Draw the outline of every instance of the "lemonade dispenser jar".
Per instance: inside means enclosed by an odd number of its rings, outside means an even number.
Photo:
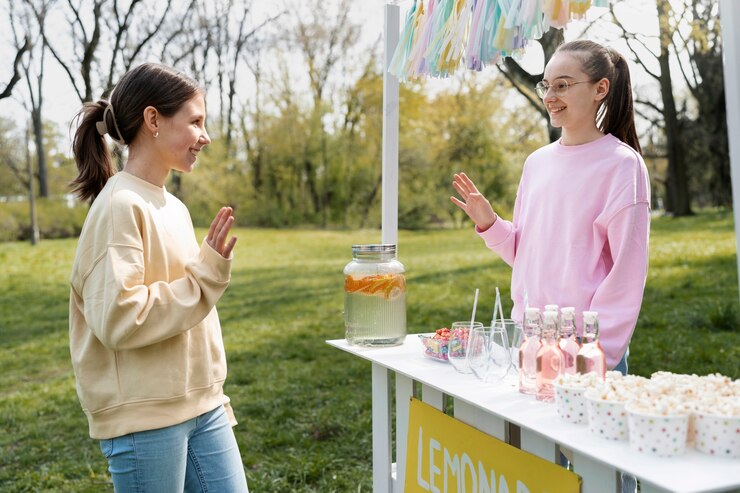
[[[349,344],[365,346],[392,346],[402,344],[406,335],[406,292],[405,269],[402,263],[397,260],[397,245],[387,244],[352,245],[353,260],[344,267],[344,311],[346,338]]]

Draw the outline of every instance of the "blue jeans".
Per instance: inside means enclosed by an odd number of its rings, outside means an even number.
[[[243,465],[234,434],[222,405],[215,409],[183,423],[164,428],[133,433],[110,439],[100,440],[100,447],[108,462],[116,493],[159,493],[206,492],[243,493],[248,491]]]
[[[627,361],[629,354],[629,346],[622,358],[619,362],[615,367],[614,369],[615,371],[619,371],[623,375],[627,375],[628,373],[628,366]]]

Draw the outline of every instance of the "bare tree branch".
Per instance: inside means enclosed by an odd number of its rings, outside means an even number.
[[[163,25],[172,4],[172,0],[167,0],[167,3],[165,7],[164,11],[157,24],[153,28],[142,40],[134,49],[128,59],[124,66],[125,70],[129,69],[133,61],[138,55],[141,51],[150,41]],[[166,44],[163,48],[166,49]]]
[[[633,40],[641,44],[645,50],[657,59],[658,57],[648,48],[646,44],[633,33],[626,30],[626,29],[616,15],[614,11],[614,5],[610,3],[610,9],[614,22],[620,29],[623,33],[624,38],[628,47],[634,56],[633,60],[641,66],[646,72],[650,76],[659,81],[660,79],[660,74],[656,74],[647,67],[643,60],[629,41]]]
[[[698,86],[700,78],[697,72],[696,68],[692,62],[693,60],[689,46],[689,41],[683,34],[680,29],[674,29],[671,39],[671,44],[676,54],[681,52],[675,41],[675,36],[678,36],[681,40],[683,44],[683,49],[687,51],[690,55],[689,66],[693,80],[693,82],[689,80],[684,64],[680,56],[676,56],[681,73],[690,91],[696,99],[698,96]],[[680,25],[680,23],[684,21],[687,9],[684,4],[684,8],[679,19],[675,20],[675,25]]]
[[[23,45],[18,48],[13,63],[13,74],[10,80],[6,85],[2,92],[0,92],[0,100],[10,96],[15,85],[17,84],[21,77],[19,67],[23,56],[31,47],[31,39],[26,35]]]
[[[635,98],[635,103],[641,104],[642,105],[647,106],[662,114],[663,110],[663,109],[652,102],[647,100],[643,100],[639,98]]]
[[[122,49],[121,42],[125,34],[127,34],[129,27],[129,21],[133,14],[133,12],[140,0],[132,0],[128,10],[124,16],[123,20],[120,20],[118,10],[118,1],[114,0],[113,5],[114,18],[117,24],[116,31],[107,81],[104,91],[107,92],[113,85],[114,70],[116,65],[116,59],[118,54]]]

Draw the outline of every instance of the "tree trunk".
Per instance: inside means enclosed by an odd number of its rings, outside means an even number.
[[[40,240],[40,236],[37,217],[35,196],[33,174],[33,165],[30,153],[30,146],[28,145],[30,140],[30,128],[27,128],[26,137],[26,158],[28,174],[29,177],[28,184],[31,230],[30,235],[31,245],[37,245]]]
[[[31,111],[34,136],[35,146],[37,153],[37,158],[39,190],[39,196],[45,198],[49,197],[48,182],[48,177],[46,155],[43,138],[43,123],[41,113],[41,93],[39,89],[38,107]]]
[[[672,91],[672,82],[669,62],[672,31],[670,25],[671,7],[668,0],[658,0],[657,5],[660,30],[660,54],[658,58],[660,69],[660,82],[668,159],[668,185],[666,207],[666,212],[676,216],[686,216],[692,214],[688,185],[685,157],[680,136],[680,131],[675,101]]]

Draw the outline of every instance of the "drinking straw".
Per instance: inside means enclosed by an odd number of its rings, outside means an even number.
[[[470,337],[472,336],[478,298],[479,293],[479,289],[477,287],[475,291],[473,310],[472,311],[471,321],[468,334],[468,338],[465,343],[469,349]],[[465,364],[468,369],[470,369],[469,364],[469,350],[466,349],[465,359],[466,363]]]
[[[473,309],[471,319],[470,328],[471,332],[474,324],[476,311],[479,292],[479,288],[476,288],[475,292]]]
[[[497,286],[496,288],[496,297],[491,321],[491,325],[492,329],[495,323],[496,315],[496,314],[498,310],[498,307],[500,303],[500,296],[499,291]]]
[[[501,299],[498,286],[496,288],[496,305],[494,311],[494,317],[495,315],[496,307],[498,310],[499,316],[504,338],[503,343],[507,351],[510,351],[510,341],[508,341],[508,335],[506,331],[506,325],[504,321]],[[510,366],[513,366],[513,361],[510,359]],[[493,329],[493,323],[492,326]]]
[[[500,288],[496,287],[496,296],[497,304],[499,315],[499,317],[501,321],[502,327],[505,327],[504,320],[503,312],[502,309],[502,305],[500,297],[499,289]]]

